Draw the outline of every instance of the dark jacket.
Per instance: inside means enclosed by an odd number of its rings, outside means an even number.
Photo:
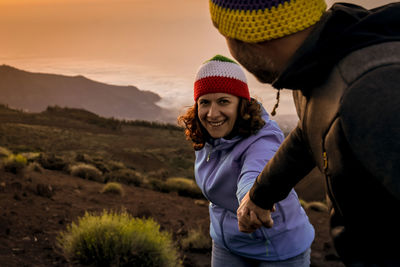
[[[327,12],[304,43],[296,53],[287,67],[273,84],[276,89],[292,89],[299,120],[298,126],[291,132],[275,155],[265,167],[250,192],[251,199],[258,205],[265,208],[271,208],[273,204],[286,196],[290,189],[316,166],[325,174],[328,194],[332,203],[331,220],[331,232],[336,249],[344,261],[360,260],[377,262],[383,259],[399,259],[400,221],[398,214],[400,210],[400,14],[400,4],[398,3],[371,10],[367,10],[351,4],[336,4]]]

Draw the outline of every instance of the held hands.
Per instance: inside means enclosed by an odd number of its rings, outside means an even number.
[[[259,207],[251,201],[249,196],[249,192],[243,197],[243,198],[237,211],[238,223],[240,231],[246,233],[251,233],[262,226],[269,228],[273,227],[273,221],[271,217],[271,211],[273,212],[275,211],[275,207],[271,210],[266,210]]]

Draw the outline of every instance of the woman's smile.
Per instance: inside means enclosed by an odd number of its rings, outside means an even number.
[[[215,121],[217,122],[213,121],[208,121],[209,124],[213,127],[218,127],[222,125],[227,121],[225,120],[221,121]]]

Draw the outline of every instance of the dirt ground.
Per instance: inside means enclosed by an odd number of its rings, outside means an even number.
[[[70,266],[55,246],[56,236],[69,224],[87,211],[92,212],[100,212],[105,209],[119,210],[125,209],[134,216],[145,217],[152,217],[161,225],[161,229],[171,232],[176,241],[185,236],[190,229],[202,227],[207,235],[209,221],[207,203],[199,204],[193,199],[179,196],[175,194],[161,193],[138,187],[124,186],[125,196],[107,195],[99,193],[102,188],[103,184],[85,180],[54,171],[45,170],[41,173],[34,172],[17,175],[0,171],[0,266],[8,267],[39,266]],[[321,266],[336,267],[343,266],[338,260],[330,241],[328,229],[328,214],[309,209],[307,213],[316,230],[316,238],[312,246],[312,266]],[[210,266],[210,251],[180,251],[185,266],[203,267]]]

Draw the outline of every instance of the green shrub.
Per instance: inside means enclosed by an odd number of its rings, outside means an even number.
[[[125,169],[120,169],[109,172],[105,177],[105,181],[110,182],[117,182],[125,184],[139,186],[143,184],[144,180],[144,179],[139,173],[135,171],[130,169],[124,168]]]
[[[83,217],[79,218],[77,223],[73,223],[67,227],[66,232],[61,232],[57,239],[58,244],[61,248],[68,260],[81,264],[99,266],[152,266],[156,267],[169,266],[173,267],[182,265],[178,262],[177,252],[173,245],[170,234],[166,232],[160,232],[160,227],[153,219],[144,219],[134,218],[125,212],[119,214],[105,211],[99,217],[92,214],[86,213]]]
[[[211,239],[209,235],[204,233],[200,227],[199,229],[195,229],[189,230],[188,234],[189,235],[181,240],[181,245],[184,250],[210,250],[211,248]]]
[[[109,193],[123,196],[124,195],[124,191],[121,185],[121,184],[114,182],[110,182],[105,185],[104,186],[101,192],[102,193]]]
[[[166,188],[171,192],[177,192],[179,195],[184,196],[195,198],[200,198],[203,196],[201,191],[200,189],[197,185],[194,180],[189,179],[185,178],[176,177],[172,178],[168,178],[166,182],[165,183]]]
[[[10,154],[3,162],[3,167],[5,171],[11,172],[15,174],[22,172],[22,171],[27,165],[27,159],[23,156],[19,154],[15,155],[14,154]]]
[[[100,182],[104,182],[104,179],[101,172],[95,167],[92,165],[84,163],[78,163],[78,164],[71,166],[70,171],[71,175],[80,177],[86,179],[95,181]]]

